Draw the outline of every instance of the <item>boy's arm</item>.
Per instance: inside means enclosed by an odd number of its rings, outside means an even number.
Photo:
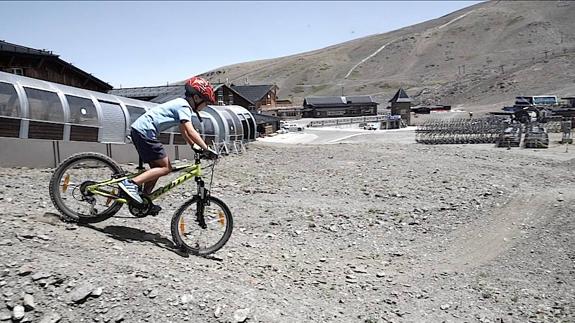
[[[194,143],[200,146],[200,147],[205,150],[209,148],[208,147],[200,135],[194,128],[192,124],[192,122],[185,120],[180,123],[180,131],[182,135],[188,144],[193,145]]]

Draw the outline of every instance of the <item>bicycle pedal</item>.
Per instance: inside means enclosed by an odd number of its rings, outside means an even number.
[[[150,211],[149,210],[148,215],[155,216],[157,216],[162,209],[160,206],[156,205],[152,205]]]

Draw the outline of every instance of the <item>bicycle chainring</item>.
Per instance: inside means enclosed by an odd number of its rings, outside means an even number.
[[[152,202],[150,198],[146,196],[142,196],[143,202],[142,204],[130,203],[129,203],[128,207],[131,214],[136,217],[141,218],[145,217],[150,214],[149,213],[152,207]]]

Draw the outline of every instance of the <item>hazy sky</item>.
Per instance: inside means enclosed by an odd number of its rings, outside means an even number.
[[[116,87],[151,86],[180,81],[188,77],[227,65],[262,59],[279,57],[311,51],[365,36],[383,33],[442,16],[479,2],[475,1],[314,1],[229,1],[200,2],[172,1],[117,1],[7,2],[1,1],[0,39],[23,46],[52,51],[62,59]]]

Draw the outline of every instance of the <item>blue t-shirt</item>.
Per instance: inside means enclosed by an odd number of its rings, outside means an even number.
[[[175,126],[179,126],[181,121],[191,121],[191,108],[188,102],[182,98],[177,98],[154,107],[138,118],[131,126],[132,128],[151,139],[157,139],[159,133]]]

